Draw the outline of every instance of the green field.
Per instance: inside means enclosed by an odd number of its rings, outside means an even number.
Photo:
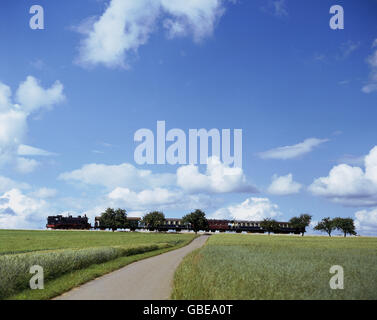
[[[194,238],[194,234],[135,233],[125,232],[53,231],[36,231],[0,230],[0,299],[49,299],[85,282],[135,261],[186,245]],[[44,268],[45,290],[29,290],[29,281],[32,275],[28,272],[33,265],[40,265]]]
[[[175,275],[172,299],[279,299],[377,299],[377,238],[357,237],[348,238],[338,237],[311,237],[266,235],[234,234],[212,235],[204,247],[189,254],[183,261],[177,270]],[[330,274],[329,270],[332,265],[339,265],[343,267],[344,273],[344,289],[331,290],[329,284],[330,278],[335,274]]]

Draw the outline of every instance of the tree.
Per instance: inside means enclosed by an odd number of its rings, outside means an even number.
[[[354,220],[351,218],[344,218],[338,217],[333,219],[334,226],[337,230],[341,230],[344,234],[344,236],[345,238],[347,233],[351,235],[356,235],[355,227],[354,224]]]
[[[323,218],[314,228],[314,230],[320,231],[327,232],[330,237],[332,232],[335,228],[334,221],[329,218],[331,217],[326,217],[328,218]]]
[[[119,228],[125,228],[127,225],[127,217],[126,210],[118,208],[116,210],[112,208],[107,208],[101,215],[99,220],[100,224],[101,227],[105,228],[109,228],[113,230],[114,231],[118,229]]]
[[[164,223],[165,219],[165,217],[163,213],[158,211],[153,211],[143,216],[142,222],[150,229],[155,229],[157,228]]]
[[[191,228],[195,231],[196,234],[199,230],[204,230],[208,229],[208,222],[203,211],[202,211],[198,209],[186,215],[182,218],[182,222],[185,224],[191,224]]]
[[[291,218],[289,222],[293,228],[297,228],[302,234],[303,237],[306,231],[306,227],[308,227],[311,221],[312,216],[308,214],[302,214],[298,217],[295,217]]]
[[[125,209],[124,209],[119,208],[115,210],[114,221],[115,227],[118,228],[123,229],[127,227],[127,214]]]
[[[280,229],[279,223],[275,220],[269,218],[265,218],[260,224],[261,227],[268,232],[269,236],[271,232],[277,233]]]

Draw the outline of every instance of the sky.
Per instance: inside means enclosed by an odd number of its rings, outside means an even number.
[[[167,217],[178,218],[199,207],[211,218],[258,220],[269,218],[285,221],[302,213],[313,215],[312,226],[325,217],[352,217],[359,234],[377,236],[377,1],[223,0],[106,0],[37,0],[35,4],[43,8],[43,29],[31,29],[30,21],[36,12],[30,14],[31,2],[26,0],[2,0],[0,8],[0,228],[25,229],[44,229],[48,214],[88,214],[91,223],[107,207],[124,207],[130,216],[140,216],[152,210],[162,210]],[[185,133],[187,150],[190,130],[230,129],[233,150],[233,135],[236,129],[242,129],[242,167],[235,167],[210,152],[207,164],[183,163],[139,164],[133,155],[142,142],[134,141],[135,133],[144,128],[153,133],[154,149],[153,158],[157,158],[157,121],[164,121],[167,132],[173,128]],[[344,11],[344,29],[330,28],[330,7],[341,4]],[[166,141],[166,149],[175,142]]]

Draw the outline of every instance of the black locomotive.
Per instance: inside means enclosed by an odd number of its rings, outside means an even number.
[[[88,217],[85,216],[87,215],[75,217],[70,216],[66,217],[65,217],[61,215],[56,215],[58,216],[50,216],[47,218],[47,222],[46,226],[47,228],[56,229],[83,229],[81,230],[89,229],[92,227],[91,226],[88,222]]]

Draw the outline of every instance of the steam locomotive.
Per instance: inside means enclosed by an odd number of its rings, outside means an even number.
[[[70,216],[66,217],[65,217],[61,215],[56,215],[58,216],[48,216],[47,221],[46,228],[57,229],[81,229],[83,230],[88,229],[86,230],[91,229],[91,226],[88,221],[88,217],[85,216],[87,215],[75,217]]]

